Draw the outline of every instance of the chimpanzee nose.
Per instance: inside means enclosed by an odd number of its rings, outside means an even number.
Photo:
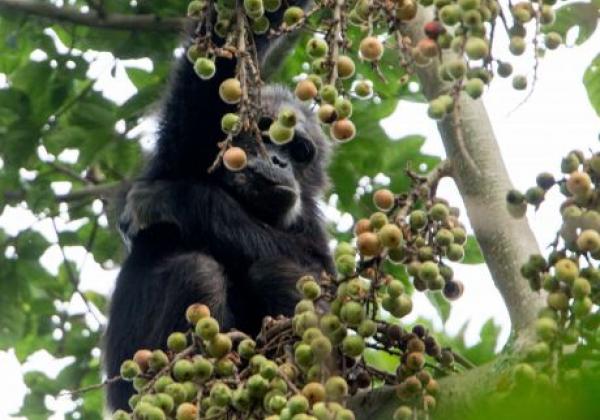
[[[287,162],[276,155],[272,155],[271,158],[272,163],[282,168],[286,168],[288,165],[288,163]]]

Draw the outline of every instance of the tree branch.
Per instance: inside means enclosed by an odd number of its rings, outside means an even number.
[[[50,3],[30,0],[0,0],[0,13],[5,12],[18,12],[58,21],[67,22],[92,27],[116,30],[166,31],[175,32],[182,30],[190,20],[186,18],[172,17],[161,17],[157,15],[149,14],[116,14],[106,13],[103,17],[96,10],[85,13],[74,7],[70,6],[57,7]]]
[[[470,221],[496,286],[499,290],[507,306],[513,327],[518,331],[527,327],[536,317],[538,310],[542,304],[539,294],[532,292],[528,284],[520,275],[520,267],[526,260],[530,254],[539,253],[537,242],[526,220],[516,220],[509,215],[506,209],[505,196],[512,186],[487,113],[481,100],[474,100],[461,93],[457,105],[459,109],[458,118],[447,117],[437,124],[448,158],[452,163],[452,174],[465,204]],[[416,72],[426,97],[432,99],[450,90],[451,86],[438,78],[438,62],[434,61],[431,65],[424,67],[417,67]],[[431,11],[419,7],[419,14],[403,29],[403,33],[411,38],[414,46],[425,35],[423,29],[424,23],[433,19]],[[468,164],[470,157],[477,167]]]

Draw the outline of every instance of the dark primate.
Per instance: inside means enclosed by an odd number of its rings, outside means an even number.
[[[334,272],[316,201],[326,185],[327,144],[312,112],[281,87],[266,87],[262,94],[263,128],[267,127],[283,105],[297,110],[298,122],[295,140],[284,146],[272,145],[265,136],[267,155],[260,153],[255,140],[248,134],[240,134],[235,143],[245,149],[248,155],[248,166],[240,172],[230,172],[222,166],[212,173],[207,173],[218,152],[217,142],[224,139],[219,120],[225,112],[235,111],[235,107],[224,104],[218,96],[218,87],[223,79],[234,76],[235,60],[218,59],[216,76],[208,81],[199,80],[187,59],[181,58],[175,70],[171,89],[163,107],[157,148],[146,169],[127,194],[126,203],[121,214],[121,229],[131,242],[131,251],[122,267],[112,299],[105,344],[105,360],[108,378],[118,375],[121,362],[142,348],[164,348],[169,334],[176,330],[186,330],[184,311],[191,303],[200,302],[207,304],[224,329],[235,328],[254,335],[265,315],[291,315],[298,298],[294,283],[305,273]],[[109,386],[108,402],[111,409],[128,409],[128,400],[133,391],[131,384],[120,381]]]

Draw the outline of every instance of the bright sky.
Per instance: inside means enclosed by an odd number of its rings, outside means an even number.
[[[542,171],[559,172],[560,158],[571,149],[578,148],[586,151],[592,148],[597,150],[600,120],[590,106],[581,81],[584,70],[600,51],[600,32],[582,46],[575,48],[565,48],[549,53],[540,65],[536,89],[532,97],[515,112],[510,113],[522,99],[525,93],[512,91],[509,80],[495,79],[484,98],[511,178],[518,188],[523,190],[535,184],[535,176]],[[510,327],[507,311],[484,265],[471,266],[454,264],[456,276],[465,282],[465,292],[462,298],[453,304],[450,319],[443,327],[450,333],[455,333],[468,321],[467,341],[472,344],[476,342],[481,325],[491,317],[502,326],[501,341],[506,342]],[[25,390],[22,378],[23,371],[41,369],[54,377],[69,361],[55,361],[42,352],[36,354],[21,368],[11,352],[0,352],[0,395],[11,397],[0,399],[0,420],[9,418],[20,407]],[[416,133],[426,135],[425,152],[443,156],[444,151],[434,123],[426,117],[426,105],[402,102],[395,113],[381,123],[393,138]],[[114,79],[110,73],[111,56],[102,53],[90,73],[98,79],[97,88],[120,103],[135,92],[120,66]],[[537,214],[527,214],[541,246],[545,246],[551,241],[560,222],[556,210],[561,198],[552,193]],[[118,270],[105,271],[88,257],[82,275],[82,289],[109,293]],[[31,217],[21,210],[8,208],[0,217],[0,226],[13,234],[31,224]],[[432,319],[438,327],[442,327],[441,321],[425,297],[417,292],[414,297],[416,310],[412,317],[422,315]],[[438,190],[439,195],[462,207],[460,196],[452,182],[445,179]],[[61,258],[58,249],[53,247],[43,256],[43,261],[50,271],[55,273]],[[80,265],[84,253],[78,248],[69,248],[68,257]],[[531,75],[531,62],[524,59],[516,64],[516,68]],[[69,407],[70,401],[47,400],[49,407]],[[52,239],[51,227],[42,225],[38,228]],[[74,301],[69,310],[82,311],[82,303]],[[506,39],[499,39],[498,51],[506,51]]]

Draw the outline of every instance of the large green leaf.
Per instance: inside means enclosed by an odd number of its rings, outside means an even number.
[[[600,54],[595,58],[590,65],[586,70],[583,78],[583,82],[587,92],[590,101],[597,114],[600,116]]]
[[[560,33],[564,39],[567,33],[574,27],[578,27],[579,31],[575,44],[581,44],[587,40],[594,32],[597,26],[600,15],[598,5],[586,2],[576,2],[562,6],[556,10],[556,19],[552,24],[544,26],[543,31],[545,33],[554,31]]]

